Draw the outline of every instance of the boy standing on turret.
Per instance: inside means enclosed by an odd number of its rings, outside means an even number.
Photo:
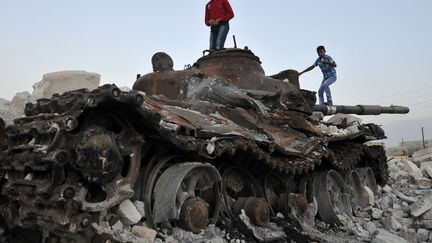
[[[324,76],[322,82],[318,91],[319,103],[321,105],[325,104],[329,105],[333,105],[332,98],[329,86],[335,82],[337,78],[336,73],[335,67],[337,66],[334,60],[328,55],[326,55],[326,51],[324,46],[318,46],[317,51],[318,57],[313,65],[307,68],[303,71],[299,73],[299,76],[306,72],[307,72],[315,68],[313,67],[319,66]],[[327,93],[326,94],[327,102],[324,102],[323,92]]]
[[[210,40],[210,50],[220,49],[224,48],[224,44],[229,30],[229,22],[234,16],[233,11],[228,1],[229,0],[211,0],[206,4],[205,11],[205,24],[211,27]]]

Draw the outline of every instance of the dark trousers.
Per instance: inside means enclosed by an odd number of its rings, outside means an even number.
[[[229,31],[229,22],[220,22],[219,25],[211,27],[210,38],[210,50],[219,49],[225,48],[224,47],[225,41],[228,33]]]

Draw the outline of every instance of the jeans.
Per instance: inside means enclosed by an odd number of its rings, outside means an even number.
[[[228,33],[229,31],[229,23],[227,22],[223,22],[219,24],[219,25],[211,27],[210,38],[210,50],[219,49],[225,48],[224,47],[225,41]]]
[[[319,100],[319,104],[322,105],[324,104],[324,100],[323,93],[325,92],[327,99],[327,101],[332,101],[331,93],[330,90],[329,86],[335,82],[337,78],[336,76],[331,76],[333,77],[328,77],[328,78],[323,80],[318,91]]]

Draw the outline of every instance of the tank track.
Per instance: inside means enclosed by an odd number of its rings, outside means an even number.
[[[329,148],[332,159],[330,161],[333,168],[339,171],[346,171],[354,169],[361,160],[363,153],[363,147],[364,145],[352,142],[346,142],[333,143],[329,144]]]

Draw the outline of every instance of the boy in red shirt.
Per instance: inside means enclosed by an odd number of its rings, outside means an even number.
[[[229,0],[211,0],[206,4],[205,11],[205,24],[211,27],[210,40],[210,50],[220,49],[224,48],[224,44],[229,30],[229,22],[234,16],[233,11],[228,1]]]

